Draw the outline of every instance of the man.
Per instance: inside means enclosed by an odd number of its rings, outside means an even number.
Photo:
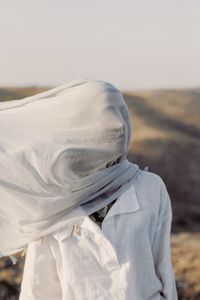
[[[170,230],[172,215],[170,198],[163,180],[156,174],[141,169],[126,159],[131,135],[131,126],[128,108],[120,91],[111,84],[103,81],[84,79],[69,84],[23,100],[0,104],[0,133],[3,138],[1,142],[0,167],[2,174],[0,189],[0,198],[7,201],[0,203],[0,249],[1,255],[11,255],[20,250],[27,248],[20,300],[95,300],[108,300],[112,299],[129,300],[157,300],[164,299],[177,300],[175,282],[170,255]]]

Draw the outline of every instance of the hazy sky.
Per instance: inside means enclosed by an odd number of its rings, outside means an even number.
[[[0,0],[0,86],[23,85],[60,85],[78,78],[93,78],[109,81],[123,89],[135,89],[165,87],[181,87],[200,86],[200,1],[189,0],[47,0]]]

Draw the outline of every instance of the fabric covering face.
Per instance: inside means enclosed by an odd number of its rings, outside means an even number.
[[[137,164],[130,163],[126,158],[131,136],[131,127],[130,118],[127,106],[120,91],[110,83],[98,80],[78,79],[70,83],[22,100],[13,100],[0,103],[0,256],[11,255],[21,250],[30,242],[65,226],[76,218],[84,214],[88,215],[110,203],[119,196],[131,183],[139,168]],[[113,165],[117,159],[118,163]]]

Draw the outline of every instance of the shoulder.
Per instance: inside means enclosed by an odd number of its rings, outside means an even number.
[[[143,191],[152,192],[150,193],[155,193],[156,191],[160,191],[160,190],[165,183],[164,182],[162,178],[157,174],[156,173],[140,169],[139,175],[138,176],[135,181],[136,181],[136,183]]]
[[[160,218],[164,218],[171,215],[172,211],[171,210],[171,202],[167,188],[165,183],[161,176],[153,172],[148,171],[144,170],[141,170],[139,175],[136,179],[134,185],[138,195],[138,199],[142,207],[143,208],[147,208],[155,214]]]

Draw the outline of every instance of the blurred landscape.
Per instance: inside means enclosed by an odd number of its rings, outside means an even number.
[[[175,89],[171,90],[141,91],[134,92],[124,91],[124,96],[132,118],[132,138],[129,150],[128,159],[142,168],[148,166],[150,171],[159,174],[166,184],[172,203],[173,216],[171,242],[172,252],[172,260],[176,278],[177,287],[179,295],[179,300],[200,300],[200,188],[200,89],[188,89],[178,90]],[[12,265],[10,258],[4,258],[0,260],[0,300],[14,300],[18,299],[22,277],[24,258],[18,255],[19,260],[16,265]],[[30,95],[33,95],[48,89],[46,88],[31,87],[29,88],[0,88],[0,101],[15,99],[20,99]]]

